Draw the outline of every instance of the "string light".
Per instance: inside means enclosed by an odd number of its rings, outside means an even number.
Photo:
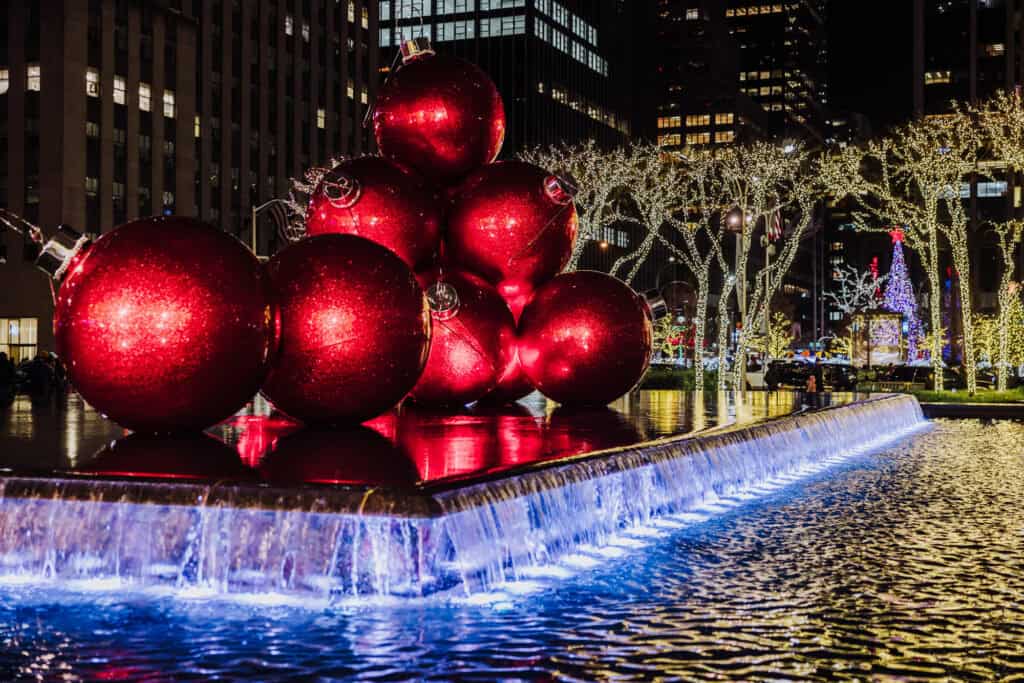
[[[834,270],[833,282],[836,289],[825,291],[823,297],[832,302],[833,306],[845,316],[849,316],[855,313],[865,310],[872,310],[878,308],[878,301],[875,295],[887,279],[888,275],[878,275],[876,271],[868,269],[861,271],[852,266],[843,266]]]

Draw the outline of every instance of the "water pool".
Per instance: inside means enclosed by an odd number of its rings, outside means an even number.
[[[1024,675],[1024,425],[1010,422],[937,421],[932,429],[878,453],[862,456],[772,494],[682,528],[654,530],[621,557],[579,562],[579,570],[526,582],[486,605],[419,600],[379,604],[344,604],[323,610],[216,600],[74,591],[42,585],[0,587],[0,678],[143,680],[181,679],[320,680],[359,678],[370,680],[434,679],[453,680],[648,679],[658,674],[668,678],[933,678],[988,679]]]

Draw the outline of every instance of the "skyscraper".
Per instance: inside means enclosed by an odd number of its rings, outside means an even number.
[[[50,230],[60,222],[95,235],[136,217],[172,213],[197,216],[248,240],[250,207],[287,192],[290,176],[300,175],[307,166],[340,153],[358,153],[371,148],[370,135],[360,124],[376,85],[376,4],[365,0],[183,0],[62,0],[51,2],[10,0],[0,7],[0,205]],[[44,277],[23,260],[20,237],[0,233],[9,261],[0,267],[0,351],[12,351],[17,342],[19,355],[52,348],[50,293]],[[260,240],[265,248],[271,232],[263,229]]]
[[[379,3],[382,64],[394,57],[400,40],[427,35],[438,50],[461,57],[480,65],[495,82],[504,101],[508,123],[503,155],[507,157],[528,146],[595,139],[610,146],[627,140],[631,129],[628,102],[630,87],[630,26],[635,14],[628,4],[610,0],[589,1],[557,0],[385,0]]]

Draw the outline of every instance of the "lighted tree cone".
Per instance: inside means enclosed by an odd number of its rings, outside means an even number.
[[[154,217],[131,222],[101,236],[95,243],[85,246],[54,274],[63,277],[56,298],[54,325],[57,351],[66,363],[72,383],[88,403],[121,425],[136,431],[167,432],[205,428],[230,416],[252,398],[264,378],[274,334],[269,291],[257,259],[241,243],[209,225],[184,217]]]
[[[519,161],[504,161],[479,169],[461,185],[450,209],[446,242],[446,258],[458,266],[480,274],[497,287],[518,320],[534,289],[559,273],[569,260],[578,231],[578,218],[571,185],[537,166]]]
[[[442,205],[440,196],[414,174],[385,159],[368,156],[343,162],[324,175],[311,196],[306,216],[307,234],[311,236],[332,233],[358,235],[393,250],[412,270],[419,271],[431,266],[437,253],[441,239]]]
[[[506,126],[505,112],[497,88],[485,72],[472,63],[451,56],[433,54],[428,41],[420,40],[403,44],[403,62],[378,92],[373,114],[373,126],[377,145],[382,155],[414,169],[425,177],[438,180],[440,184],[451,184],[475,169],[494,160],[500,151]]]
[[[594,271],[579,271],[560,275],[541,287],[523,313],[519,326],[519,357],[524,371],[536,388],[551,399],[564,404],[604,405],[628,392],[641,378],[648,366],[652,348],[652,327],[645,301],[619,279]]]
[[[321,235],[293,244],[272,258],[267,265],[280,319],[280,347],[262,390],[267,399],[287,415],[308,423],[357,423],[376,416],[397,404],[419,380],[430,347],[431,325],[426,299],[411,270],[393,252],[369,240],[349,235]]]
[[[428,289],[432,312],[434,334],[426,367],[410,396],[419,404],[434,406],[458,406],[477,401],[496,387],[499,377],[511,361],[507,355],[511,348],[502,342],[514,333],[515,325],[512,315],[504,301],[494,288],[482,279],[469,273],[452,272],[445,274]]]

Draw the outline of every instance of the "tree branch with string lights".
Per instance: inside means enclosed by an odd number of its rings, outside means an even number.
[[[833,278],[834,288],[823,293],[825,299],[831,301],[836,309],[846,316],[865,310],[873,310],[879,306],[878,295],[887,279],[887,275],[880,275],[871,269],[859,270],[852,266],[843,266],[835,269]]]

